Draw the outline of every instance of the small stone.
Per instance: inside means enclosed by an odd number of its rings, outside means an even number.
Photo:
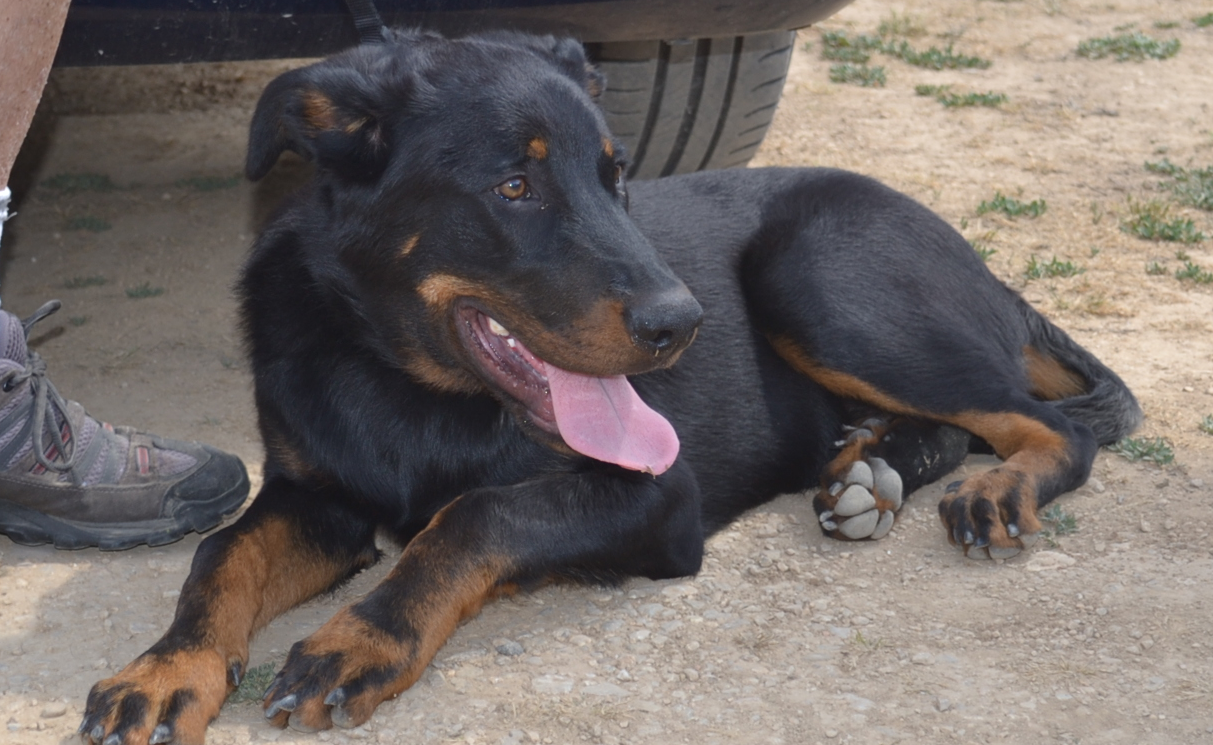
[[[1102,481],[1093,476],[1088,479],[1088,485],[1095,493],[1105,493],[1106,488]]]
[[[573,687],[573,683],[571,679],[557,675],[543,675],[532,678],[532,687],[537,693],[553,695],[562,694],[571,692]]]
[[[512,640],[497,640],[495,643],[495,648],[499,655],[514,657],[522,655],[525,651],[521,644]]]
[[[938,697],[935,702],[937,711],[942,712],[946,712],[952,708],[952,702],[947,697]]]
[[[47,705],[41,712],[40,716],[47,719],[60,717],[65,715],[67,711],[66,703],[56,702]]]
[[[827,729],[825,732],[826,737],[830,739],[834,739],[834,738],[838,737],[839,733],[836,729]]]
[[[1139,526],[1141,533],[1148,533],[1152,532],[1152,526],[1150,522],[1143,518],[1140,522]]]
[[[926,652],[920,652],[912,655],[911,662],[914,664],[928,666],[934,664],[934,657],[930,654]]]

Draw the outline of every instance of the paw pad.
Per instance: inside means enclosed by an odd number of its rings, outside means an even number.
[[[852,540],[879,539],[888,534],[894,523],[894,515],[903,503],[903,487],[901,478],[882,458],[873,457],[863,461],[857,461],[852,464],[842,481],[831,484],[826,490],[831,498],[836,498],[833,508],[819,513],[819,520],[824,530],[838,533]]]

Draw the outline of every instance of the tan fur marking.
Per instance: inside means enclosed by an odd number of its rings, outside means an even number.
[[[772,336],[770,341],[777,354],[790,364],[796,370],[809,377],[837,395],[869,403],[886,412],[929,418],[939,419],[896,399],[872,385],[849,374],[827,368],[811,358],[792,340],[785,337]]]
[[[1058,400],[1086,393],[1086,382],[1079,374],[1068,368],[1055,358],[1048,356],[1031,346],[1024,346],[1023,351],[1027,375],[1032,386],[1030,393],[1037,398],[1045,400]]]
[[[613,144],[609,138],[603,138],[603,149],[608,158],[614,158],[615,152]]]
[[[419,233],[407,239],[402,245],[399,251],[400,258],[408,257],[417,246],[421,237]]]
[[[302,93],[303,114],[306,121],[316,129],[329,130],[337,127],[337,109],[332,100],[318,90],[309,90]]]
[[[527,150],[527,156],[536,160],[545,160],[548,156],[548,143],[543,137],[535,137],[529,142]]]

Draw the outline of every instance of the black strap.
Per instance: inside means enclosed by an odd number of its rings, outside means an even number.
[[[346,0],[346,4],[354,20],[354,24],[359,36],[359,40],[361,44],[376,43],[384,43],[386,28],[372,0]]]

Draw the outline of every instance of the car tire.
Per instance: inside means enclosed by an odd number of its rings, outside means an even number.
[[[732,37],[667,41],[601,43],[588,45],[587,51],[607,79],[601,102],[610,130],[626,145],[630,178],[643,179],[697,171],[746,165],[758,149],[773,118],[788,70],[796,32],[778,31]]]

